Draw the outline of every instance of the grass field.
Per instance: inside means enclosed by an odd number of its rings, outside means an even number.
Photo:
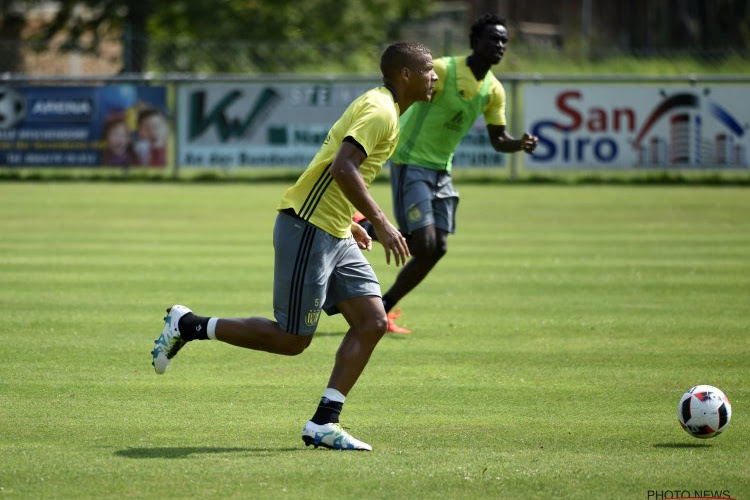
[[[345,407],[341,422],[356,436],[374,445],[373,453],[335,452],[304,447],[299,434],[321,394],[346,323],[339,317],[324,317],[311,347],[299,357],[284,358],[207,341],[186,346],[163,377],[152,372],[149,350],[161,329],[164,308],[178,301],[211,316],[271,314],[272,251],[271,236],[275,205],[285,184],[222,184],[0,183],[0,498],[326,498],[653,499],[657,493],[750,499],[750,190],[736,187],[532,186],[460,185],[459,233],[449,240],[449,253],[423,285],[403,301],[403,324],[416,333],[384,338]],[[700,382],[724,389],[734,404],[733,422],[723,436],[703,441],[690,437],[677,424],[676,407],[682,392]],[[397,270],[386,266],[382,247],[368,255],[386,288]],[[375,185],[375,196],[389,207],[387,186]]]

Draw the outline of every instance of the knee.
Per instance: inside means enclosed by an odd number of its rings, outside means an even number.
[[[447,252],[447,240],[443,239],[436,242],[433,254],[435,261],[440,260]]]
[[[433,263],[439,261],[447,252],[447,246],[445,241],[428,240],[430,241],[421,241],[417,243],[416,242],[410,250],[413,256]]]
[[[378,339],[386,333],[388,324],[387,314],[379,314],[368,317],[367,321],[362,324],[359,329],[364,335]]]
[[[313,335],[309,335],[303,336],[295,335],[290,337],[290,339],[287,343],[286,354],[290,356],[295,356],[301,354],[310,344],[312,340]]]
[[[375,319],[375,323],[373,326],[373,331],[381,336],[385,334],[387,330],[388,324],[388,319],[386,314],[379,315]]]

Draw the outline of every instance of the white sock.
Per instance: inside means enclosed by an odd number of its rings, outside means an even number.
[[[344,403],[346,398],[342,393],[335,389],[331,388],[326,388],[324,392],[323,397],[336,402]]]
[[[216,340],[216,334],[215,332],[217,323],[219,318],[214,317],[210,317],[208,321],[207,326],[207,332],[206,332],[209,339]]]

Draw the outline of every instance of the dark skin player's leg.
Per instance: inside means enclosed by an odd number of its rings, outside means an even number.
[[[375,347],[386,331],[387,325],[387,320],[381,299],[377,297],[361,297],[342,302],[336,305],[350,326],[337,351],[334,366],[327,387],[336,389],[343,394],[347,395],[356,382],[366,366]]]
[[[285,332],[276,322],[269,319],[257,317],[250,317],[246,318],[222,318],[218,320],[216,327],[216,338],[223,342],[244,348],[291,356],[299,354],[305,350],[311,342],[313,335],[305,336],[295,335]]]
[[[447,253],[447,232],[431,225],[426,227],[415,230],[407,239],[411,257],[398,274],[395,282],[385,295],[393,300],[393,305],[399,301],[420,283],[437,263]]]

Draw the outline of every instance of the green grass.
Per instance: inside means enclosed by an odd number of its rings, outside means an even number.
[[[750,192],[740,187],[461,185],[458,234],[450,238],[448,255],[420,287],[403,301],[403,324],[416,332],[410,336],[386,336],[348,400],[341,420],[354,435],[374,445],[372,454],[305,449],[299,435],[323,389],[346,323],[339,317],[323,318],[313,344],[299,357],[285,358],[206,341],[185,347],[164,377],[153,374],[148,351],[160,329],[164,306],[184,302],[200,313],[226,316],[271,314],[271,234],[275,204],[286,185],[278,183],[234,184],[0,183],[0,498],[602,498],[647,499],[649,490],[727,491],[736,499],[750,498],[750,424],[748,418],[750,356]],[[727,432],[705,442],[686,435],[676,421],[676,406],[683,391],[696,383],[716,384],[733,400],[735,415]],[[369,256],[385,289],[397,270],[386,266],[382,249],[377,246]],[[387,185],[375,185],[375,196],[389,207]]]

